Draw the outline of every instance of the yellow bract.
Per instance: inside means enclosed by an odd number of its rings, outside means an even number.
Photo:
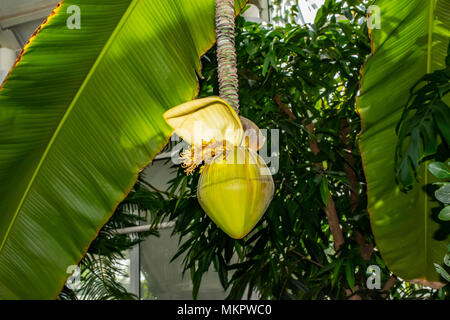
[[[244,133],[242,125],[238,115],[226,102],[218,97],[211,97],[201,99],[193,100],[175,107],[165,112],[164,117],[168,124],[173,127],[176,133],[187,142],[192,145],[201,146],[202,142],[219,141],[225,140],[234,145],[239,145],[243,137]]]

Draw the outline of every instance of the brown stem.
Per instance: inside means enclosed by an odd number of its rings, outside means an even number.
[[[325,211],[334,240],[334,243],[336,251],[339,251],[341,247],[344,243],[344,239],[341,227],[340,227],[335,205],[333,198],[332,197],[330,193],[327,206],[325,207]]]
[[[277,93],[274,97],[274,99],[277,104],[282,111],[288,116],[290,120],[296,120],[296,118],[295,114],[291,111],[287,105],[282,102],[280,97]]]
[[[344,170],[349,181],[350,195],[350,200],[352,212],[354,212],[358,206],[359,202],[358,187],[358,181],[357,176],[353,168],[354,164],[354,159],[352,153],[351,154],[352,146],[349,140],[349,136],[351,128],[350,127],[347,120],[343,118],[342,123],[342,127],[340,136],[341,140],[344,144],[345,151],[344,156],[346,161],[344,165]]]
[[[363,234],[360,231],[356,230],[355,233],[356,240],[360,248],[360,254],[363,259],[367,261],[371,259],[370,258],[373,252],[374,248],[374,247],[373,243],[368,244],[365,242],[365,238]]]
[[[348,123],[347,119],[342,119],[341,126],[340,138],[344,145],[345,150],[344,157],[346,161],[344,165],[344,170],[349,181],[350,201],[352,213],[355,211],[359,204],[358,183],[358,179],[356,173],[354,169],[354,158],[352,154],[352,145],[349,140],[349,136],[351,129]],[[374,247],[374,243],[367,244],[364,236],[360,231],[356,231],[355,234],[356,240],[359,245],[360,249],[360,253],[363,259],[367,261],[369,260],[373,252]]]
[[[347,293],[348,300],[362,300],[362,298],[359,294],[355,293],[359,290],[359,286],[355,286],[353,290],[353,292],[349,289],[345,289],[346,295]]]
[[[216,0],[216,29],[217,49],[218,71],[219,93],[221,98],[231,105],[236,112],[239,112],[238,80],[237,71],[237,67],[235,45],[235,20],[234,0]]]
[[[390,278],[385,284],[383,288],[383,292],[386,292],[381,295],[382,298],[386,298],[389,292],[395,284],[397,280],[398,279],[394,276],[391,276]]]
[[[321,268],[323,268],[323,265],[319,263],[318,262],[311,259],[310,259],[294,249],[291,249],[290,252],[291,252],[298,256],[302,259],[316,265]]]
[[[330,230],[333,236],[335,249],[338,251],[344,243],[344,239],[342,230],[339,223],[339,219],[336,210],[335,203],[330,193],[329,196],[328,203],[325,208],[325,212],[329,223]],[[317,155],[320,151],[315,135],[314,124],[311,122],[305,126],[310,135],[309,142],[310,148],[314,155]],[[320,163],[316,163],[315,165],[321,172],[323,169],[323,165]]]

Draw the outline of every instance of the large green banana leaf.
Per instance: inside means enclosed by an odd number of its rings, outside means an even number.
[[[46,299],[55,298],[69,275],[65,272],[69,266],[77,264],[98,232],[133,185],[139,172],[166,143],[171,133],[162,116],[167,109],[194,98],[198,90],[197,75],[200,68],[199,57],[212,46],[215,39],[214,0],[97,0],[64,0],[28,43],[19,61],[4,84],[0,94],[0,299]],[[67,9],[73,5],[79,6],[81,15],[81,29],[68,29],[66,21],[75,12]],[[235,5],[239,10],[245,0],[238,0]]]
[[[391,271],[401,278],[439,287],[439,277],[432,263],[442,263],[448,240],[438,238],[436,233],[440,227],[432,215],[431,209],[436,203],[424,191],[423,186],[430,182],[425,165],[421,167],[417,182],[412,190],[406,194],[401,192],[395,182],[394,157],[397,140],[395,129],[408,98],[410,88],[425,74],[444,67],[450,33],[450,0],[378,0],[374,3],[381,9],[381,28],[372,30],[373,54],[363,69],[362,94],[358,101],[363,126],[360,144],[368,188],[368,208],[376,242],[381,254]]]

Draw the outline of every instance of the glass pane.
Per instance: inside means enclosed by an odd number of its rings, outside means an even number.
[[[169,263],[171,259],[176,253],[178,246],[178,238],[171,237],[172,228],[160,230],[160,237],[150,237],[141,244],[140,254],[141,258],[141,299],[158,299],[162,300],[175,299],[192,299],[192,285],[189,270],[182,278],[182,272],[183,268],[182,263],[184,256],[180,257],[171,263]],[[198,299],[224,299],[226,295],[218,279],[218,275],[215,271],[211,270],[203,277],[199,293]]]

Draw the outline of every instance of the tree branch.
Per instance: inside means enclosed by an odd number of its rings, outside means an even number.
[[[298,256],[302,259],[316,265],[321,268],[323,268],[323,265],[319,263],[318,262],[311,259],[310,259],[294,249],[290,249],[292,250],[288,250]]]
[[[386,292],[381,295],[382,298],[386,298],[388,294],[392,288],[395,284],[397,280],[397,279],[393,274],[388,281],[385,284],[383,288],[383,292]]]
[[[355,211],[359,204],[358,185],[358,181],[357,176],[354,170],[353,171],[354,160],[353,156],[351,152],[345,152],[344,157],[346,161],[344,165],[344,170],[349,181],[350,193],[350,200],[352,211],[353,212]],[[342,142],[343,142],[345,150],[351,150],[352,146],[349,141],[349,136],[351,128],[348,123],[347,119],[343,119],[342,122],[340,136]]]
[[[329,223],[330,230],[333,236],[335,249],[338,251],[344,243],[344,239],[342,230],[339,223],[339,219],[336,210],[335,203],[330,193],[329,196],[328,203],[325,208],[325,212]],[[315,135],[314,124],[311,122],[305,126],[310,135],[309,142],[310,148],[314,155],[317,155],[320,151]],[[319,170],[323,171],[323,166],[320,162],[313,165],[315,165]]]
[[[352,213],[356,210],[359,204],[359,197],[358,190],[359,188],[357,175],[354,169],[354,160],[353,156],[351,152],[352,148],[352,145],[349,141],[349,136],[351,129],[350,125],[348,123],[347,119],[342,119],[341,125],[340,138],[344,145],[345,150],[350,150],[344,153],[344,157],[346,161],[344,165],[344,170],[349,181],[350,201]],[[355,233],[356,240],[359,245],[360,249],[360,253],[363,259],[367,261],[369,260],[373,252],[374,247],[374,243],[367,244],[364,236],[358,229]]]
[[[360,254],[363,259],[367,261],[369,261],[374,249],[374,247],[373,243],[368,244],[365,242],[365,238],[361,232],[357,230],[358,231],[355,231],[356,242],[357,242],[360,248]]]
[[[295,115],[290,109],[287,105],[282,102],[280,97],[277,93],[274,97],[274,99],[277,104],[282,111],[288,116],[290,120],[296,120],[296,116]]]

